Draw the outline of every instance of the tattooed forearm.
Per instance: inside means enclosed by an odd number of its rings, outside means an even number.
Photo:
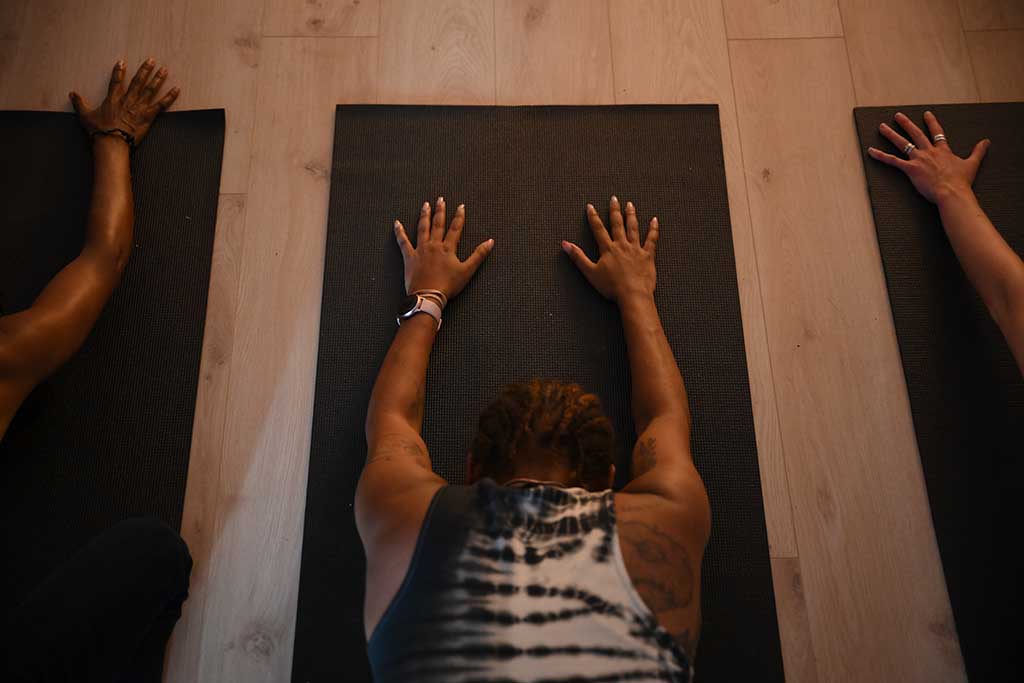
[[[648,438],[638,440],[634,450],[633,459],[633,478],[638,477],[646,473],[654,468],[657,462],[656,451],[656,437],[646,437]]]

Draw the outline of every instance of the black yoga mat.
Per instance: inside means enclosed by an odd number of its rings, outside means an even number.
[[[293,671],[293,681],[369,680],[362,620],[365,563],[353,516],[353,494],[366,454],[363,426],[373,381],[395,331],[395,314],[404,296],[401,257],[391,230],[395,217],[414,227],[421,203],[443,194],[449,207],[468,206],[462,256],[487,237],[496,238],[496,248],[468,288],[449,305],[428,373],[424,433],[436,471],[455,484],[464,482],[465,458],[481,410],[503,384],[538,377],[574,381],[599,394],[619,434],[618,486],[628,480],[630,450],[635,438],[630,415],[628,361],[617,308],[594,292],[559,248],[561,238],[573,239],[597,257],[584,215],[589,201],[605,211],[610,194],[635,201],[645,221],[656,211],[661,223],[657,299],[669,340],[687,382],[694,420],[693,451],[711,496],[713,530],[704,565],[704,629],[696,664],[701,680],[781,680],[782,668],[736,280],[717,106],[462,108],[339,105],[337,111],[315,403]]]
[[[23,404],[0,445],[0,463],[4,470],[0,500],[7,581],[2,610],[17,602],[47,574],[98,532],[129,516],[154,515],[176,529],[180,526],[188,465],[216,217],[224,131],[223,109],[162,114],[132,158],[135,217],[134,248],[121,282],[82,348],[64,367],[38,387]],[[0,112],[0,135],[6,160],[0,173],[0,294],[5,314],[26,309],[50,279],[81,252],[92,185],[93,164],[89,141],[72,113]]]
[[[901,172],[871,159],[864,153],[864,165],[935,530],[964,659],[971,680],[998,680],[1017,663],[1017,650],[1022,641],[1019,617],[1024,605],[1018,585],[1024,571],[1018,546],[1024,517],[1020,507],[1024,494],[1024,382],[1004,339],[963,272],[944,233],[937,208],[919,195]],[[1007,242],[1021,255],[1024,248],[1024,103],[945,105],[930,107],[942,124],[954,153],[967,157],[976,141],[988,137],[993,143],[973,185],[978,200]],[[924,129],[923,106],[857,108],[854,114],[861,144],[899,153],[877,132],[880,122],[892,123],[895,112],[903,111]]]

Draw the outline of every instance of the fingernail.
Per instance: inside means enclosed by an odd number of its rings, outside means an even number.
[[[487,240],[488,249],[489,248],[493,248],[495,241],[493,238],[491,238]]]
[[[653,224],[656,226],[658,225],[658,221],[659,222],[657,217],[654,217],[652,220]]]
[[[441,197],[438,197],[437,204],[442,204],[444,203],[444,199],[442,195]]]
[[[627,201],[626,208],[630,211],[634,210],[634,206],[632,202],[631,201]]]
[[[163,76],[167,74],[167,68],[165,67],[160,67],[162,68],[158,69],[157,74],[159,76]]]
[[[124,60],[120,59],[116,64],[117,68],[124,68],[125,64]]]
[[[425,201],[420,209],[426,211],[427,209],[428,211],[430,207],[429,202],[427,202]]]
[[[463,204],[459,204],[457,208],[458,211],[460,212],[464,211],[465,205]]]
[[[612,195],[611,200],[611,202],[616,203],[618,203],[618,200],[616,196],[614,195]]]
[[[394,222],[394,226],[392,226],[396,229],[400,229],[402,227],[400,221],[398,221],[397,218]]]
[[[568,254],[572,251],[570,244],[566,241],[561,242],[561,246],[564,252]]]
[[[589,212],[593,212],[596,210],[595,209],[592,204],[589,203],[586,205],[588,213]]]

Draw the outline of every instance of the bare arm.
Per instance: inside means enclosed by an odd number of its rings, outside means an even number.
[[[633,454],[633,479],[623,491],[630,493],[649,493],[684,506],[697,529],[706,534],[710,519],[703,483],[693,464],[690,446],[690,414],[685,386],[660,322],[654,299],[656,281],[655,254],[659,231],[657,217],[651,220],[645,242],[641,242],[635,207],[627,202],[624,220],[618,199],[612,196],[609,211],[611,230],[609,234],[593,206],[587,205],[587,215],[601,254],[597,263],[592,262],[578,246],[563,241],[563,248],[595,288],[604,296],[617,302],[621,313],[631,369],[634,420],[638,438]]]
[[[94,180],[83,251],[50,281],[29,309],[0,318],[0,437],[24,399],[36,385],[59,368],[81,347],[119,281],[131,251],[133,223],[133,206],[128,143],[124,138],[113,135],[95,135],[93,144]],[[178,93],[174,89],[158,102],[155,97],[168,73],[163,68],[149,81],[154,65],[148,60],[139,70],[127,91],[123,88],[124,66],[120,61],[113,69],[107,98],[99,108],[92,111],[79,95],[72,93],[70,97],[88,133],[116,128],[124,130],[138,142],[145,134],[156,115],[172,103]],[[128,116],[123,111],[132,106],[137,113]]]
[[[946,234],[962,267],[1006,339],[1019,367],[1024,373],[1024,263],[1000,235],[978,203],[971,187],[990,143],[986,140],[979,141],[969,158],[962,159],[953,154],[944,138],[934,143],[912,120],[902,114],[896,114],[896,120],[916,145],[906,160],[873,148],[868,150],[872,157],[904,171],[921,194],[937,205]],[[886,124],[882,124],[881,132],[902,151],[909,141]],[[931,136],[945,135],[935,115],[926,111],[925,120]]]
[[[397,332],[379,372],[370,400],[366,419],[367,461],[357,489],[356,510],[357,522],[364,539],[372,535],[378,525],[388,523],[385,517],[391,499],[421,484],[437,482],[440,478],[433,473],[427,448],[421,436],[426,376],[430,353],[437,333],[436,321],[429,315],[420,313],[404,321]],[[444,298],[430,295],[441,306],[460,292],[473,276],[493,246],[492,239],[479,245],[465,262],[458,261],[457,250],[465,219],[465,208],[460,205],[448,231],[443,198],[439,198],[433,217],[429,203],[422,205],[418,227],[417,243],[414,248],[400,222],[395,221],[395,235],[405,263],[406,294],[427,290],[443,292]]]

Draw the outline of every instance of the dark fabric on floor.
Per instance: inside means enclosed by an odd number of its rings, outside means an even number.
[[[122,280],[80,351],[26,400],[0,444],[2,541],[9,583],[0,610],[7,609],[94,536],[128,517],[154,516],[176,530],[180,527],[189,457],[215,227],[224,132],[223,109],[162,114],[132,158],[135,217],[134,248]],[[7,160],[0,171],[0,294],[6,314],[27,308],[49,280],[81,251],[92,185],[93,163],[88,139],[71,113],[1,112],[0,137]]]
[[[996,680],[1015,668],[1022,639],[1019,617],[1024,605],[1018,585],[1024,571],[1019,545],[1024,489],[1024,382],[1005,341],[964,274],[945,235],[937,208],[919,195],[901,172],[870,159],[864,152],[864,166],[911,405],[913,420],[940,553],[968,674],[972,680]],[[1019,255],[1024,253],[1024,104],[938,105],[930,108],[942,124],[954,153],[967,157],[976,141],[988,137],[993,143],[973,186],[980,202],[999,231]],[[860,144],[897,153],[877,130],[881,121],[892,123],[897,110],[908,114],[924,131],[923,106],[854,109]]]
[[[539,377],[574,381],[599,394],[619,434],[618,486],[627,481],[633,440],[626,349],[617,308],[594,292],[559,248],[560,238],[574,239],[596,256],[584,206],[592,201],[605,215],[610,194],[635,201],[645,222],[656,211],[661,223],[657,300],[666,331],[687,384],[694,418],[693,451],[711,496],[713,530],[704,565],[704,630],[696,662],[699,680],[782,680],[782,669],[736,281],[718,115],[716,106],[478,108],[342,106],[337,111],[318,367],[293,674],[293,681],[369,680],[362,621],[365,562],[353,517],[353,495],[366,453],[363,425],[374,378],[395,331],[394,316],[404,296],[401,257],[391,230],[396,216],[414,231],[420,204],[444,194],[448,207],[468,206],[461,255],[489,236],[497,239],[494,252],[462,295],[449,305],[428,372],[424,433],[436,470],[454,484],[464,482],[465,457],[480,411],[505,383]]]

